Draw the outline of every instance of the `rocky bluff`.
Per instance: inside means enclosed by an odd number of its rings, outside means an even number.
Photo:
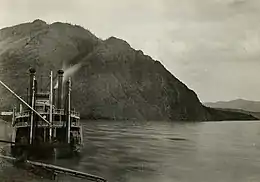
[[[195,92],[190,89],[169,72],[165,68],[159,61],[156,61],[147,55],[144,55],[142,51],[133,49],[126,41],[113,37],[106,40],[101,40],[87,30],[79,26],[59,22],[47,25],[44,21],[36,20],[34,22],[17,25],[12,27],[8,27],[0,30],[0,79],[12,88],[17,93],[21,95],[26,94],[26,90],[28,86],[28,68],[31,66],[36,68],[38,74],[49,74],[50,70],[66,69],[70,67],[73,84],[72,99],[73,97],[73,105],[81,114],[81,116],[90,119],[109,119],[126,120],[128,119],[147,120],[201,121],[214,120],[245,120],[256,119],[250,115],[235,112],[223,111],[206,107],[201,104]],[[2,87],[0,87],[0,109],[10,109],[16,99]],[[43,82],[42,87],[47,88],[48,83]]]

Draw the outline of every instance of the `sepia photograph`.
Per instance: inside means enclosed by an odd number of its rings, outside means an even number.
[[[256,0],[0,0],[0,182],[182,182],[260,182],[260,18],[260,1]]]

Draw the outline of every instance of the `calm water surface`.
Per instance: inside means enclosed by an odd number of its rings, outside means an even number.
[[[101,121],[97,122],[83,121],[84,129],[84,155],[79,159],[61,160],[53,161],[53,163],[78,170],[95,174],[106,178],[110,182],[260,182],[260,122],[221,122],[199,123],[190,123],[186,124],[182,123],[158,122],[114,122]],[[4,161],[1,161],[2,167],[0,170],[0,181],[17,181],[21,182],[28,181],[40,181],[47,182],[48,180],[33,176],[29,174],[25,171],[16,169]],[[58,181],[84,181],[70,178],[66,176],[59,176]]]

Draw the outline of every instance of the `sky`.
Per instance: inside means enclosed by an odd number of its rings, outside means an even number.
[[[113,36],[126,40],[133,48],[143,50],[144,53],[159,61],[174,75],[189,87],[195,91],[202,102],[225,100],[231,100],[240,98],[250,100],[260,100],[260,1],[258,0],[43,0],[0,0],[0,28],[40,19],[50,23],[58,21],[81,25],[93,33],[100,38],[104,39]]]

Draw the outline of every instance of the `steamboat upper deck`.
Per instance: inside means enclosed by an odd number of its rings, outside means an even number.
[[[80,117],[80,113],[75,111],[75,110],[66,111],[65,109],[58,109],[53,105],[52,109],[52,113],[50,112],[50,108],[51,109],[49,100],[50,94],[49,92],[42,92],[36,94],[36,99],[35,108],[38,113],[45,118],[50,118],[50,114],[53,114],[52,115],[52,126],[55,127],[64,127],[66,118],[69,113],[71,120],[71,125],[74,126],[80,126],[80,121],[79,123]],[[20,108],[20,112],[15,112],[14,116],[15,118],[13,123],[13,127],[25,127],[30,126],[30,116],[33,112],[29,110],[22,110],[22,108]],[[35,120],[39,120],[37,122],[38,127],[47,127],[48,125],[46,122],[42,121],[39,117],[35,116]]]

